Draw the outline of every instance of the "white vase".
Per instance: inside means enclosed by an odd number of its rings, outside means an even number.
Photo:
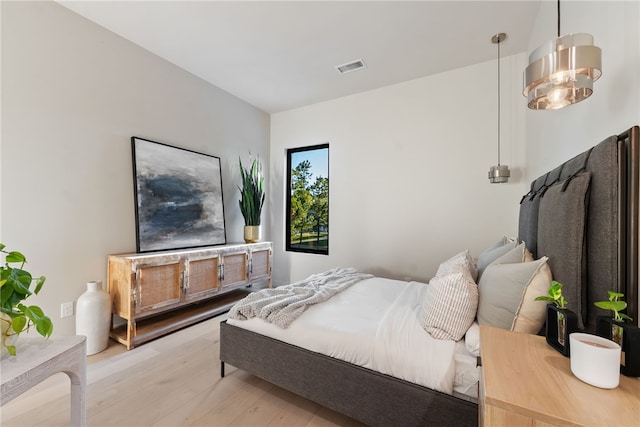
[[[572,333],[570,336],[570,364],[572,373],[581,380],[591,385],[602,388],[609,389],[615,388],[619,385],[621,346],[612,341],[598,336],[585,333]]]
[[[87,291],[80,296],[76,303],[76,334],[86,336],[86,349],[87,355],[94,354],[104,350],[108,346],[109,332],[111,324],[111,299],[109,294],[103,290],[101,281],[91,281],[87,283]]]

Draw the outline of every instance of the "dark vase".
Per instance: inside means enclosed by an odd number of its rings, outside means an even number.
[[[620,371],[623,375],[631,377],[640,377],[640,329],[634,325],[622,322],[619,322],[608,316],[598,316],[596,322],[596,334],[600,336],[611,340],[621,345],[622,350]]]
[[[547,304],[546,332],[546,340],[549,345],[566,357],[570,357],[570,346],[569,335],[574,332],[578,331],[578,322],[577,315],[573,312],[567,309],[562,309],[557,307],[553,304]]]

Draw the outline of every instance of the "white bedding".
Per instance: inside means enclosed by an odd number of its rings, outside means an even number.
[[[334,296],[328,301],[310,307],[285,330],[257,318],[246,320],[227,319],[229,324],[240,327],[313,351],[336,358],[449,394],[455,391],[475,397],[477,393],[477,370],[474,356],[466,350],[463,340],[458,342],[433,339],[420,325],[422,294],[428,285],[423,283],[399,281],[375,277],[359,282]]]

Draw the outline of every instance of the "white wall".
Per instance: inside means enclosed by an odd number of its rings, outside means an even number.
[[[271,163],[270,200],[273,218],[272,233],[274,244],[274,283],[285,283],[334,266],[351,266],[383,276],[402,279],[427,280],[434,274],[439,262],[467,247],[476,256],[488,245],[505,235],[515,235],[517,231],[518,202],[526,187],[524,179],[524,102],[513,93],[518,92],[525,56],[519,55],[502,59],[502,163],[510,166],[513,177],[508,184],[490,184],[487,177],[488,168],[497,162],[497,114],[496,61],[489,62],[364,93],[272,115],[271,130]],[[284,252],[285,175],[285,149],[325,143],[330,143],[330,256]]]
[[[534,177],[605,138],[640,122],[640,2],[562,2],[562,32],[590,32],[603,50],[603,76],[595,85],[595,95],[582,103],[554,112],[529,112],[520,92],[526,54],[502,59],[502,162],[509,165],[514,176],[508,185],[490,185],[486,177],[488,169],[496,160],[495,61],[274,115],[271,120],[271,145],[269,149],[269,116],[52,2],[0,2],[2,29],[2,82],[0,166],[0,241],[28,255],[30,269],[49,278],[41,295],[33,299],[53,317],[57,335],[74,333],[73,318],[59,319],[60,302],[76,300],[89,280],[106,280],[106,254],[135,250],[135,233],[129,137],[135,135],[222,157],[227,241],[242,240],[242,220],[237,208],[237,157],[251,149],[268,163],[268,200],[263,219],[267,239],[275,241],[274,280],[278,285],[336,265],[350,265],[388,277],[428,280],[441,259],[467,247],[475,254],[502,234],[515,235],[517,224],[517,202]],[[286,148],[330,142],[330,213],[331,243],[330,256],[284,253],[284,164]],[[555,2],[543,1],[528,51],[556,36]]]
[[[602,48],[602,76],[594,85],[594,95],[580,103],[555,111],[526,111],[527,163],[527,180],[531,181],[544,172],[596,144],[607,137],[621,132],[634,125],[640,125],[640,3],[636,0],[624,1],[562,2],[561,19],[561,34],[584,32],[593,34],[596,46]],[[555,37],[557,16],[554,2],[542,2],[535,27],[537,32],[531,37],[530,50]]]
[[[569,1],[561,3],[561,34],[585,32],[592,34],[596,45],[602,49],[602,77],[594,83],[594,94],[580,103],[556,111],[537,111],[527,110],[526,116],[527,164],[527,179],[531,181],[544,172],[594,145],[607,137],[621,132],[634,125],[640,124],[640,1],[595,1],[579,2]],[[555,2],[542,1],[533,36],[530,41],[530,51],[555,37],[557,18]]]
[[[54,321],[55,334],[74,334],[74,318],[59,319],[61,302],[77,300],[89,280],[102,280],[106,285],[106,262],[108,253],[135,252],[135,229],[130,139],[133,135],[221,157],[227,241],[242,241],[243,221],[237,206],[239,174],[237,167],[238,156],[247,156],[249,149],[268,163],[269,125],[268,115],[53,2],[8,2],[2,1],[2,78],[1,239],[10,249],[25,252],[32,273],[47,275],[47,282],[41,294],[28,301],[41,305]],[[263,217],[267,240],[270,219],[267,210]]]

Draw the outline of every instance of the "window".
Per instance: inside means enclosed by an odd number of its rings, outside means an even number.
[[[286,228],[286,251],[323,254],[328,255],[329,247],[329,143],[315,146],[291,149],[287,149],[287,186],[288,190]]]

